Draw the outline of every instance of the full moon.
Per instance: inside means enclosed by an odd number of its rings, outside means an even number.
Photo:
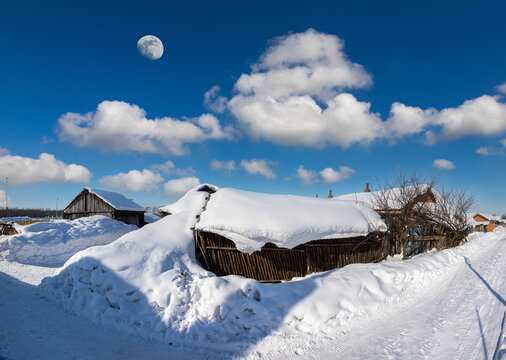
[[[151,35],[146,35],[141,38],[137,43],[137,48],[140,53],[145,57],[151,60],[156,60],[160,58],[163,54],[163,44],[160,39],[155,36]]]

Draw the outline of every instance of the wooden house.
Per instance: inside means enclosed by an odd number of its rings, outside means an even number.
[[[72,220],[78,218],[96,215],[102,215],[129,224],[134,224],[141,228],[144,224],[144,217],[145,209],[133,201],[120,194],[113,192],[98,189],[84,188],[70,203],[63,211],[63,218]]]
[[[484,232],[492,232],[497,226],[506,224],[506,220],[501,219],[499,216],[479,213],[475,213],[470,220],[470,221],[473,226],[473,231]]]
[[[387,211],[395,212],[396,211],[400,211],[405,204],[400,204],[398,200],[404,196],[400,194],[400,192],[404,192],[407,198],[411,197],[412,199],[411,204],[424,203],[435,203],[440,195],[432,188],[424,184],[416,186],[408,186],[401,188],[394,188],[371,192],[368,182],[366,183],[366,187],[363,192],[348,194],[335,197],[334,199],[351,201],[364,203],[371,207],[376,211],[380,213]],[[378,202],[385,202],[388,208],[381,208],[378,204]]]
[[[440,194],[431,187],[425,184],[386,189],[372,192],[367,182],[364,192],[343,195],[335,197],[335,199],[364,204],[378,213],[386,223],[389,228],[389,232],[397,233],[401,230],[410,229],[408,234],[403,234],[401,242],[391,241],[391,254],[399,254],[404,251],[404,256],[409,257],[434,248],[440,249],[447,246],[446,237],[449,233],[449,228],[445,222],[437,219],[438,205],[444,202]],[[390,224],[396,222],[397,226],[393,231]],[[402,218],[402,229],[400,223],[399,218]]]
[[[256,279],[262,282],[277,282],[303,276],[315,272],[325,271],[353,263],[377,262],[385,259],[387,255],[384,248],[382,233],[386,230],[385,224],[375,212],[364,206],[342,201],[295,196],[262,194],[225,188],[208,195],[207,202],[194,227],[195,249],[197,258],[204,268],[220,276],[233,274]]]

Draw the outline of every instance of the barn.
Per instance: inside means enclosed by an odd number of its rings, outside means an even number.
[[[102,215],[129,224],[134,224],[141,228],[144,224],[144,217],[145,209],[133,201],[118,193],[97,189],[88,188],[86,187],[77,195],[63,211],[63,218],[72,220],[78,218],[96,215]]]
[[[386,226],[378,214],[367,206],[346,201],[339,201],[298,196],[263,194],[227,188],[222,188],[207,196],[207,202],[193,227],[196,257],[205,268],[220,276],[233,274],[256,279],[262,282],[277,282],[303,276],[315,272],[325,271],[352,263],[381,261],[389,254],[385,252],[382,233],[386,230]]]

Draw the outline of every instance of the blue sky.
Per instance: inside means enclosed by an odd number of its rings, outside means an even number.
[[[62,208],[86,185],[120,191],[143,205],[161,205],[177,199],[182,190],[198,182],[262,192],[326,196],[331,188],[335,195],[362,191],[366,181],[374,187],[385,179],[394,177],[401,170],[439,176],[442,185],[468,189],[477,196],[476,211],[506,214],[506,102],[506,65],[505,2],[426,2],[411,5],[404,2],[239,2],[191,2],[181,3],[137,2],[110,3],[89,1],[81,2],[0,2],[0,119],[4,135],[0,141],[0,177],[9,176],[9,206],[55,208],[57,197]],[[159,37],[164,45],[164,55],[156,61],[143,58],[136,48],[137,41],[148,33]]]

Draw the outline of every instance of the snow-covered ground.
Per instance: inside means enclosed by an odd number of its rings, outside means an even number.
[[[136,225],[130,225],[102,216],[92,216],[73,220],[52,220],[48,222],[41,222],[23,226],[14,223],[19,234],[11,236],[0,235],[0,258],[26,264],[56,267],[62,266],[69,258],[77,252],[96,245],[102,245],[110,243],[126,233],[137,229]]]
[[[100,359],[192,359],[211,358],[320,359],[339,358],[356,359],[373,358],[396,359],[499,359],[506,354],[505,317],[506,232],[502,227],[489,234],[472,234],[461,247],[419,255],[407,261],[395,259],[376,264],[356,264],[280,284],[263,284],[236,276],[218,277],[202,269],[194,259],[191,227],[202,210],[207,193],[191,191],[174,206],[175,213],[143,228],[129,233],[108,245],[89,248],[74,255],[59,269],[24,264],[0,259],[0,326],[0,359],[53,358]]]

